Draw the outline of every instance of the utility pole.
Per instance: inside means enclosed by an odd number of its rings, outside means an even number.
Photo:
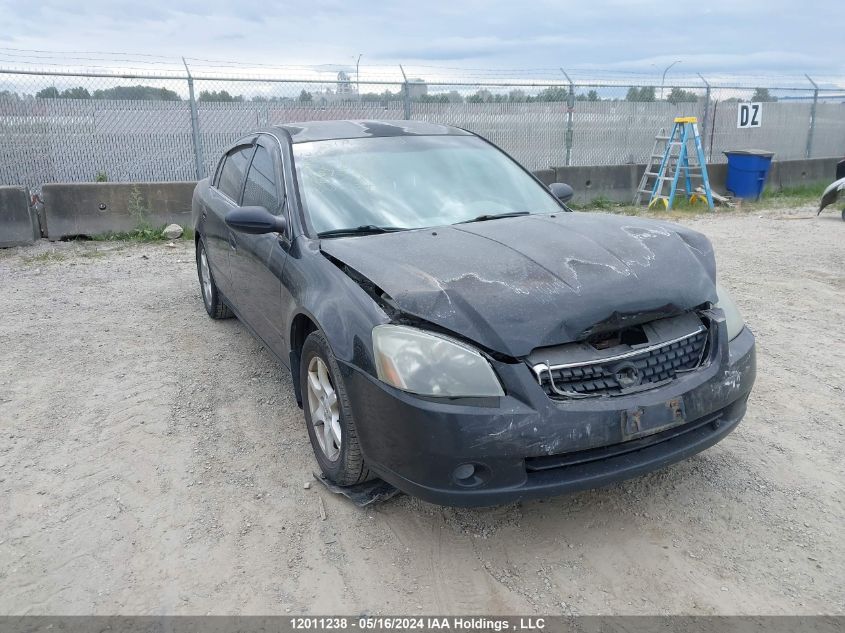
[[[201,146],[197,106],[194,91],[194,82],[189,68],[184,57],[182,59],[186,70],[189,93],[189,99],[193,145],[197,180],[204,178],[204,164]]]
[[[359,66],[362,55],[360,52],[356,61],[356,89],[358,93],[359,101],[361,101],[360,85],[359,70]]]
[[[675,65],[681,63],[681,60],[676,60],[667,66],[664,70],[662,74],[661,84],[660,91],[660,100],[663,99],[665,79],[666,75],[671,68]]]
[[[565,160],[565,166],[571,166],[571,160],[573,141],[573,117],[575,105],[575,100],[574,83],[564,69],[560,68],[561,72],[567,80],[569,87],[567,98],[567,115],[566,120],[567,124],[565,136],[565,145],[566,149]]]
[[[705,138],[707,133],[709,121],[709,110],[711,95],[711,87],[709,82],[699,73],[697,73],[699,77],[704,83],[706,87],[704,110],[702,120],[702,137]]]
[[[403,76],[404,84],[403,83],[404,89],[404,116],[405,120],[410,120],[411,116],[411,107],[409,85],[407,77],[403,68],[401,64],[399,64],[400,70]]]
[[[816,117],[817,104],[819,91],[818,86],[814,80],[809,75],[805,74],[805,76],[812,85],[814,89],[813,98],[813,102],[811,107],[809,127],[808,131],[805,154],[807,159],[811,158]]]

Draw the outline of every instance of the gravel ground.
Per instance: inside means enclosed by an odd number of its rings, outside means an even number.
[[[758,379],[745,421],[725,441],[698,456],[654,474],[602,489],[554,499],[481,510],[444,509],[403,495],[364,511],[310,482],[315,463],[288,376],[236,320],[213,322],[203,313],[190,244],[48,243],[0,252],[0,607],[2,614],[283,614],[288,613],[845,614],[843,423],[845,419],[843,315],[845,304],[845,224],[833,213],[817,218],[809,208],[725,214],[681,220],[714,240],[722,276],[758,338]],[[320,498],[328,516],[320,520]]]

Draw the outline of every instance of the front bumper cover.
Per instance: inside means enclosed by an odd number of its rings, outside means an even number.
[[[527,364],[493,363],[507,390],[506,397],[475,401],[426,399],[394,389],[351,365],[341,365],[358,428],[359,441],[369,467],[382,478],[407,493],[438,504],[461,506],[486,506],[597,487],[655,470],[708,448],[730,433],[742,418],[756,374],[754,337],[747,328],[729,343],[723,319],[718,320],[718,344],[708,365],[661,387],[629,395],[557,402],[545,395]],[[665,424],[650,434],[631,429],[632,416],[667,409],[684,412],[674,423]],[[455,469],[464,464],[474,464],[478,476],[468,481],[455,479]]]

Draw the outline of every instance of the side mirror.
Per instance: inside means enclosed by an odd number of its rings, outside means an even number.
[[[574,195],[574,190],[570,185],[563,183],[553,183],[548,186],[554,196],[564,203],[568,202]]]
[[[226,225],[239,232],[250,234],[263,234],[275,232],[282,233],[286,230],[286,219],[282,216],[276,216],[272,214],[265,208],[261,206],[245,206],[230,211],[224,218]]]

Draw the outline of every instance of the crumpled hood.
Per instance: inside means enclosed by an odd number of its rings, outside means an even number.
[[[561,212],[554,217],[545,215],[524,216],[438,228],[321,241],[321,250],[362,274],[389,295],[403,312],[446,328],[489,349],[515,357],[526,356],[532,349],[577,340],[598,323],[646,312],[664,313],[689,309],[716,298],[714,253],[708,240],[700,233],[669,223],[602,214]]]

